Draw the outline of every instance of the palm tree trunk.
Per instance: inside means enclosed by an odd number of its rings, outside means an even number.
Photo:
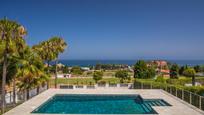
[[[48,75],[50,71],[49,72],[50,61],[47,62],[48,66],[47,73]],[[47,80],[47,88],[48,90],[50,86],[49,85],[49,80]]]
[[[193,74],[192,79],[192,86],[195,86],[195,76]]]
[[[4,113],[5,107],[5,91],[6,79],[7,65],[7,53],[4,54],[3,68],[2,82],[2,89],[1,94],[2,92],[1,99],[1,112]]]
[[[37,96],[39,93],[40,86],[37,86]]]
[[[57,88],[57,64],[58,62],[56,58],[55,62],[55,66],[56,64],[55,69],[55,88]]]
[[[14,76],[13,83],[13,103],[15,106],[16,102],[16,80]]]
[[[28,101],[29,97],[29,88],[27,88],[26,91],[26,98]]]

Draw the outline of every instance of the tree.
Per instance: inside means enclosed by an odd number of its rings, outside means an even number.
[[[48,76],[45,71],[43,62],[39,56],[34,53],[36,52],[32,51],[29,47],[26,47],[26,48],[19,59],[20,60],[20,64],[18,68],[18,74],[17,72],[18,80],[20,81],[18,85],[20,89],[21,90],[25,91],[26,89],[27,94],[26,98],[29,99],[29,90],[34,87],[40,85],[48,80]],[[37,93],[39,93],[39,89],[36,90],[38,90]]]
[[[153,66],[147,67],[147,65],[145,61],[144,60],[141,60],[137,61],[137,62],[134,66],[134,78],[144,78],[142,79],[147,78],[151,78],[155,76],[156,75],[155,70]]]
[[[170,69],[170,77],[172,78],[176,78],[177,79],[179,75],[179,66],[177,64],[173,64]]]
[[[150,66],[149,68],[148,66],[147,74],[147,78],[154,78],[156,76],[156,72],[154,66]]]
[[[23,39],[24,35],[26,35],[26,31],[25,31],[24,27],[17,23],[17,22],[9,20],[5,18],[5,19],[0,20],[0,39],[1,53],[3,57],[2,60],[3,64],[2,77],[2,93],[1,97],[2,113],[4,113],[5,105],[5,93],[6,77],[8,76],[6,76],[8,64],[8,59],[12,54],[17,53],[17,47],[21,45],[21,44],[24,40]]]
[[[192,85],[195,86],[195,75],[196,73],[194,69],[193,68],[190,68],[186,69],[183,73],[184,75],[188,77],[192,77]]]
[[[195,67],[194,65],[194,70],[197,72],[202,72],[202,67],[200,65],[196,65]]]
[[[165,83],[166,81],[163,76],[158,76],[155,81],[158,82]]]
[[[93,74],[93,79],[94,79],[97,84],[98,82],[98,81],[102,79],[103,75],[103,72],[101,71],[95,71]]]
[[[81,75],[83,72],[79,66],[73,66],[71,69],[71,73],[75,75]]]
[[[56,57],[56,56],[53,51],[54,51],[54,49],[51,42],[48,40],[47,41],[43,41],[36,45],[35,44],[32,48],[34,52],[35,51],[41,58],[44,62],[47,62],[47,66],[46,71],[47,69],[47,74],[50,78],[50,62],[54,60]],[[47,88],[49,88],[49,81],[47,81]]]
[[[130,78],[129,73],[128,75],[128,71],[124,70],[120,70],[116,72],[115,75],[116,78],[119,78],[121,83],[124,83],[125,80],[129,80]]]
[[[181,66],[179,70],[179,75],[183,75],[183,73],[186,69],[190,68],[186,65],[185,66]]]
[[[15,79],[18,67],[18,65],[17,67],[18,61],[13,59],[14,58],[10,58],[9,60],[8,58],[8,63],[9,61],[7,68],[9,71],[6,72],[6,84],[11,84],[12,81],[13,83],[13,103],[16,104],[16,88],[15,84],[16,86],[15,82],[16,80]],[[0,67],[0,73],[2,76],[3,71],[2,72],[3,68],[2,70],[3,66],[3,65],[1,62]],[[0,77],[2,80],[2,77],[1,75]]]
[[[52,45],[53,50],[54,48],[53,52],[55,56],[55,65],[57,65],[58,61],[58,57],[60,53],[63,53],[67,46],[67,44],[64,40],[63,38],[59,37],[52,37],[50,40],[50,41]],[[54,67],[56,67],[55,70],[55,88],[57,88],[57,66]]]
[[[62,72],[66,74],[69,73],[69,69],[68,66],[64,66],[63,68],[62,66]]]
[[[55,65],[57,65],[58,57],[60,53],[64,52],[64,51],[67,46],[66,42],[61,38],[59,37],[53,37],[49,39],[50,40],[44,41],[42,42],[37,45],[33,46],[33,48],[37,53],[38,51],[38,53],[45,62],[46,60],[48,65],[47,70],[48,75],[50,72],[50,68],[49,70],[50,64],[50,62],[54,60],[55,60]],[[57,86],[57,66],[55,66],[55,89]]]
[[[98,62],[95,66],[95,70],[101,70],[101,66],[103,66],[99,63]]]

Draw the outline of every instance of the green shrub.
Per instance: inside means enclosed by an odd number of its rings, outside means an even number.
[[[97,83],[101,84],[106,84],[106,81],[102,80]]]
[[[115,75],[116,78],[119,78],[121,83],[124,83],[125,80],[130,80],[130,75],[129,77],[128,71],[124,70],[120,70],[116,72]]]
[[[93,79],[94,79],[96,83],[100,80],[101,80],[103,76],[103,72],[101,71],[95,71],[93,74]]]
[[[77,75],[82,75],[83,73],[83,72],[79,66],[74,66],[73,68],[72,66],[71,72],[72,74]]]
[[[157,82],[166,83],[166,80],[162,77],[164,76],[158,76],[155,81]]]
[[[202,95],[203,93],[204,95],[204,87],[199,86],[195,86],[187,87],[188,86],[184,87],[184,89],[194,93]]]
[[[168,79],[167,78],[166,83],[170,84],[179,85],[185,85],[187,83],[191,83],[191,79]]]

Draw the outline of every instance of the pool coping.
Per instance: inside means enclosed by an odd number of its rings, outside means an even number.
[[[56,94],[118,94],[122,95],[131,94],[140,95],[145,99],[163,99],[173,106],[172,107],[166,106],[168,107],[162,106],[152,106],[152,108],[159,114],[134,114],[137,115],[166,115],[167,111],[169,115],[179,115],[183,113],[183,114],[188,115],[202,115],[204,112],[202,111],[198,111],[198,109],[193,108],[191,105],[184,102],[181,101],[183,100],[176,99],[174,96],[170,95],[163,91],[158,89],[153,89],[149,90],[143,89],[113,89],[109,88],[109,89],[65,89],[50,89],[36,96],[22,104],[4,114],[7,115],[20,115],[18,114],[25,115],[70,115],[68,114],[46,114],[30,113],[37,108]],[[74,114],[69,114],[72,115],[76,115]],[[117,114],[112,114],[115,115]]]

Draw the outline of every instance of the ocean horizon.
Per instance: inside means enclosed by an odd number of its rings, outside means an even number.
[[[95,66],[97,64],[125,64],[131,66],[135,64],[137,60],[77,60],[61,59],[57,62],[60,63],[61,63],[68,66]],[[200,65],[204,65],[204,60],[166,60],[167,62],[179,64],[177,65],[181,66],[186,65],[191,66]],[[148,61],[147,59],[146,61]]]

